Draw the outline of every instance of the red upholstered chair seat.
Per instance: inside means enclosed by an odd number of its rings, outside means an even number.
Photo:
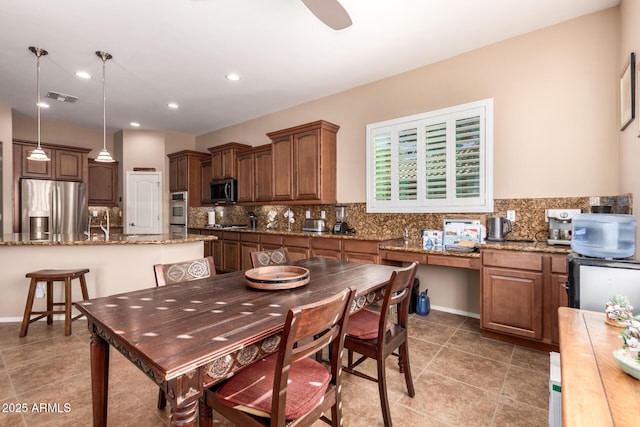
[[[244,369],[225,383],[216,393],[219,400],[226,405],[259,416],[269,417],[272,404],[272,395],[275,369],[278,355],[274,353]],[[325,394],[328,384],[331,379],[331,374],[323,365],[309,358],[304,358],[292,364],[288,379],[285,418],[289,420],[298,418],[305,414],[315,407]]]
[[[349,321],[347,335],[362,339],[372,339],[378,337],[378,330],[380,319],[380,315],[369,310],[364,309],[351,315]],[[390,322],[387,322],[386,329],[389,330],[391,326]]]

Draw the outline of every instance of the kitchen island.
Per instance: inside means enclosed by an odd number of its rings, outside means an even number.
[[[0,300],[0,322],[10,322],[21,321],[29,287],[29,280],[24,277],[26,273],[42,269],[56,269],[89,268],[90,272],[86,275],[89,298],[101,297],[155,286],[153,264],[174,262],[202,257],[204,241],[215,240],[216,236],[194,235],[190,234],[178,237],[166,234],[160,235],[112,235],[107,241],[102,235],[89,238],[85,235],[56,235],[46,240],[35,240],[24,234],[11,234],[2,236],[0,243],[0,271],[2,271],[2,284],[0,288],[4,297]],[[37,298],[34,302],[34,310],[45,307],[45,298]],[[73,288],[74,301],[81,299],[79,290],[74,283]],[[59,301],[62,297],[62,287],[55,287],[55,298]]]

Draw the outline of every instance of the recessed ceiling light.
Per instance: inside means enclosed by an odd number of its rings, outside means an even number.
[[[140,123],[135,122],[131,122],[130,125],[133,127],[140,127]]]
[[[50,107],[50,105],[46,103],[41,101],[39,104],[37,103],[40,107],[41,108],[45,108],[45,109]]]
[[[179,107],[179,105],[178,104],[174,102],[170,102],[169,104],[168,102],[168,107],[172,109],[178,109]]]
[[[226,78],[231,81],[236,81],[240,80],[240,76],[238,74],[234,73],[230,73],[226,75]]]
[[[88,72],[82,71],[78,71],[74,74],[78,77],[84,79],[90,79],[91,77],[91,76]]]

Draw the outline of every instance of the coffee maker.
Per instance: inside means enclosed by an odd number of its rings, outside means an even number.
[[[570,245],[572,236],[572,226],[571,222],[573,217],[581,213],[581,209],[546,209],[546,219],[548,223],[548,236],[547,243],[553,245]]]
[[[334,234],[350,234],[355,233],[355,230],[349,227],[346,221],[347,215],[347,205],[336,205],[336,222],[333,227],[332,232]]]

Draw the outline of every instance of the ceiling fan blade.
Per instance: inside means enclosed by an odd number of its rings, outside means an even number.
[[[317,18],[328,26],[335,30],[340,30],[348,27],[352,25],[352,21],[349,15],[342,5],[340,4],[338,0],[302,0],[307,7]]]

